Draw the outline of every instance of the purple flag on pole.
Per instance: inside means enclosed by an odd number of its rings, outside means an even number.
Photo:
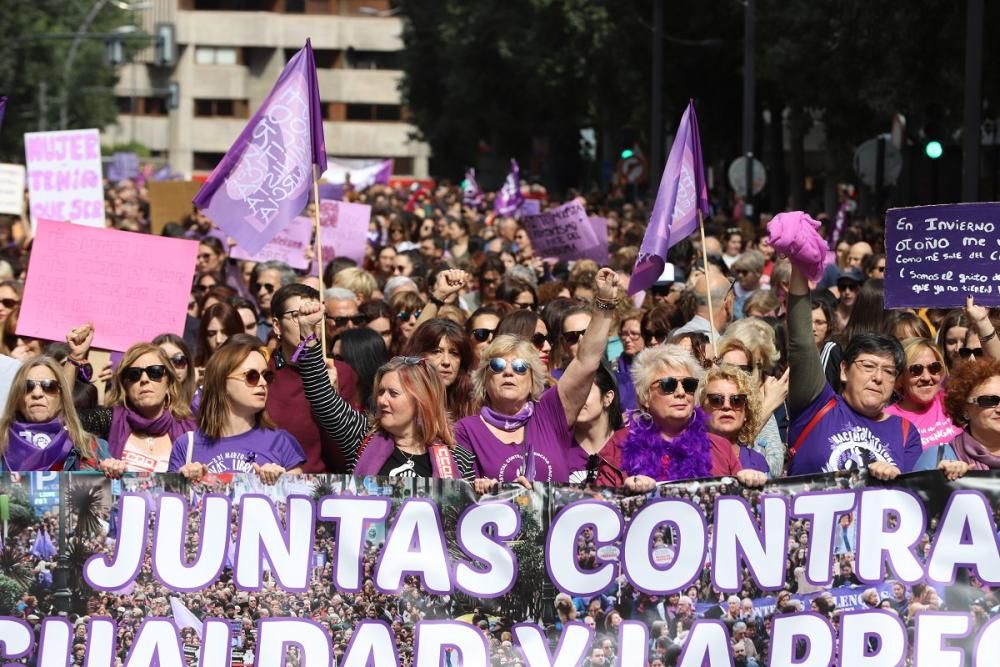
[[[271,92],[193,200],[194,204],[250,254],[255,254],[292,220],[301,213],[307,202],[312,183],[312,165],[317,165],[320,173],[327,169],[327,161],[315,64],[310,41],[286,65]]]
[[[6,96],[0,96],[0,124],[1,126],[5,115],[6,106],[8,99]]]
[[[466,171],[465,180],[462,185],[463,193],[463,204],[468,207],[475,208],[481,207],[484,201],[484,195],[475,177],[475,169],[471,168]]]
[[[495,211],[502,215],[518,217],[524,201],[523,195],[521,191],[521,186],[519,166],[516,160],[511,159],[511,169],[505,180],[501,190],[496,194],[495,203]]]
[[[698,229],[698,211],[707,216],[710,212],[708,202],[697,120],[692,99],[682,117],[659,187],[651,218],[646,230],[629,283],[628,294],[633,295],[652,286],[661,274],[665,265],[668,249]]]

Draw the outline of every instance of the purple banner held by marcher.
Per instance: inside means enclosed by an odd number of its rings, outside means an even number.
[[[211,219],[249,253],[256,253],[305,208],[311,188],[313,164],[323,173],[327,165],[315,65],[311,45],[307,40],[306,46],[289,61],[271,92],[193,200]]]
[[[628,294],[633,295],[651,287],[662,273],[669,248],[682,240],[697,229],[699,209],[704,216],[710,213],[707,196],[698,126],[693,101],[690,101],[681,119],[659,187],[651,218],[645,233],[629,284]]]
[[[495,210],[498,214],[508,216],[520,217],[521,209],[524,202],[524,197],[521,191],[521,183],[519,166],[516,160],[511,159],[511,168],[500,190],[496,193],[495,204]]]
[[[134,179],[140,175],[140,163],[138,155],[133,152],[117,152],[111,155],[111,160],[107,166],[106,175],[109,181],[116,182],[127,179]]]
[[[530,238],[535,255],[541,257],[550,257],[562,260],[572,260],[592,257],[600,247],[600,243],[594,231],[594,227],[587,215],[583,206],[576,200],[538,215],[525,216],[523,223]],[[604,257],[598,261],[603,264],[607,261],[607,247],[605,234]]]
[[[3,120],[5,115],[6,107],[8,99],[6,96],[0,96],[0,126],[2,126]]]
[[[961,203],[891,209],[887,212],[885,227],[886,264],[884,301],[886,308],[931,307],[946,308],[964,306],[967,294],[973,296],[977,304],[987,306],[1000,306],[1000,203]]]

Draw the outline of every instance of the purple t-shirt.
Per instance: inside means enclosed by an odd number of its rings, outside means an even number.
[[[476,475],[508,482],[513,481],[522,473],[527,451],[533,451],[536,481],[545,482],[567,483],[571,472],[567,464],[567,456],[574,445],[573,430],[568,427],[565,413],[556,386],[544,392],[535,407],[534,412],[524,429],[524,441],[519,444],[507,444],[500,441],[490,430],[478,414],[460,419],[455,428],[456,441],[475,453],[479,469]]]
[[[263,465],[267,463],[274,463],[288,470],[302,465],[306,459],[302,448],[292,435],[282,429],[270,430],[255,428],[245,433],[234,436],[220,438],[209,443],[204,433],[198,431],[194,431],[194,442],[191,461],[206,464],[209,473],[238,472],[253,472],[253,464]],[[174,441],[168,470],[172,472],[178,471],[185,464],[188,445],[188,435],[184,434]]]
[[[756,451],[746,446],[740,446],[738,458],[743,469],[750,469],[759,471],[765,473],[770,477],[770,470],[767,461],[763,455]]]
[[[827,385],[813,403],[792,421],[788,431],[789,446],[794,446],[803,430],[816,414],[832,399],[836,401],[833,407],[817,421],[790,461],[789,476],[865,468],[873,462],[886,462],[896,466],[903,472],[911,471],[922,450],[919,432],[913,425],[897,416],[891,416],[881,421],[875,421],[857,413]]]

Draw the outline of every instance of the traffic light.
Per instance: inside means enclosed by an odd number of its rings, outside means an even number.
[[[628,159],[634,155],[634,150],[627,148],[622,150],[620,155],[621,159]]]
[[[943,153],[943,147],[940,141],[934,140],[930,140],[925,144],[924,149],[925,154],[929,159],[935,160],[941,157]]]

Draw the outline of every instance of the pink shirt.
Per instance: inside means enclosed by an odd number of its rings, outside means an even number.
[[[935,397],[924,412],[911,412],[900,408],[899,404],[895,404],[885,409],[885,413],[907,419],[916,427],[919,433],[923,450],[930,447],[949,443],[962,432],[962,429],[955,425],[945,411],[943,404],[944,392],[940,391]]]

